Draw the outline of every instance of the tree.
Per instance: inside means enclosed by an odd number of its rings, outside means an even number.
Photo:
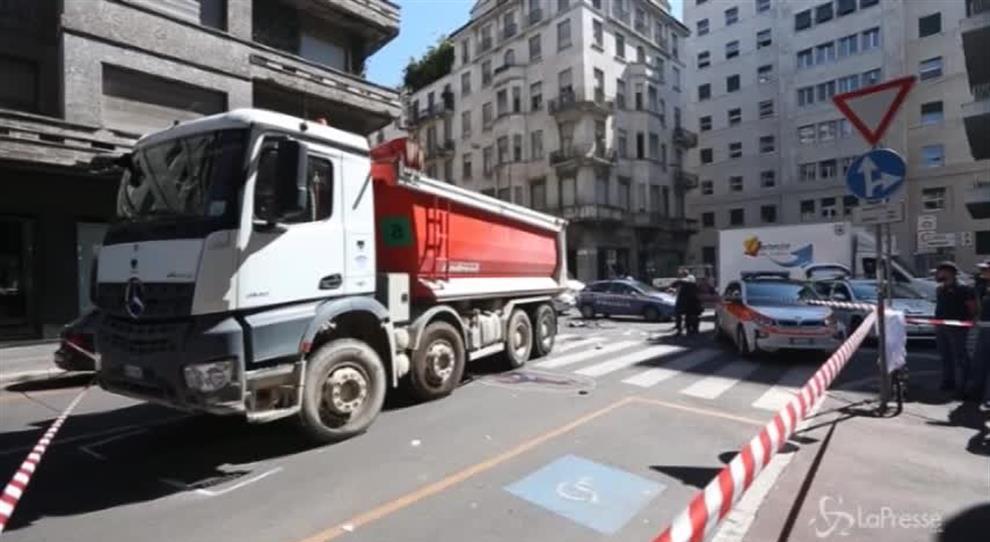
[[[403,79],[403,87],[410,92],[414,92],[450,73],[455,57],[454,46],[446,36],[442,36],[435,45],[431,46],[418,61],[412,57],[404,70]]]

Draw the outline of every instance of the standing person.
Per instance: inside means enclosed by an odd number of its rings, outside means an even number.
[[[990,408],[990,259],[977,265],[978,272],[977,285],[977,298],[979,302],[979,313],[976,324],[977,341],[973,361],[976,371],[974,393],[979,393],[979,386],[982,386],[982,394],[975,397],[981,397],[985,408]]]
[[[698,332],[698,322],[701,307],[697,284],[694,276],[685,272],[685,276],[679,281],[678,291],[675,305],[675,309],[677,316],[677,334],[680,335],[682,327],[682,320],[687,333],[694,334]]]
[[[954,326],[938,325],[936,329],[936,341],[942,364],[942,375],[941,390],[948,392],[958,391],[963,393],[971,383],[970,364],[966,348],[967,328]],[[976,311],[975,295],[972,289],[959,283],[957,279],[958,269],[953,262],[941,262],[936,268],[936,281],[938,282],[935,319],[958,320],[971,320]]]

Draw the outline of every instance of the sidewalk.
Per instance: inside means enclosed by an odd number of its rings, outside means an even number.
[[[959,542],[983,539],[990,530],[990,414],[981,412],[976,404],[950,400],[930,384],[938,380],[931,375],[914,375],[903,413],[895,417],[882,419],[870,416],[862,402],[876,396],[871,390],[830,392],[821,410],[806,429],[792,440],[800,446],[793,460],[767,496],[743,540],[747,542],[830,540],[883,542],[920,541]]]
[[[65,372],[54,365],[53,355],[60,345],[57,341],[46,343],[0,348],[0,384],[6,384],[22,380],[54,376]]]

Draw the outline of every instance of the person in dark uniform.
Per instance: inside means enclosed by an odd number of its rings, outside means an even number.
[[[978,274],[976,284],[976,291],[979,307],[979,311],[976,331],[977,339],[973,362],[976,373],[974,380],[976,389],[972,390],[973,394],[982,399],[984,407],[990,409],[990,259],[977,265]],[[977,389],[982,386],[982,390]]]
[[[942,390],[948,392],[965,392],[967,387],[972,385],[970,362],[966,348],[968,329],[964,327],[937,325],[936,330],[936,341],[942,364]],[[936,281],[938,282],[935,318],[939,319],[968,321],[974,317],[976,312],[976,299],[973,289],[959,283],[957,279],[958,269],[953,262],[942,262],[936,268]]]
[[[682,329],[682,320],[687,333],[690,335],[696,334],[699,329],[699,318],[702,311],[698,287],[695,277],[688,273],[684,273],[683,277],[677,282],[678,290],[675,304],[676,320],[676,333],[680,336]]]

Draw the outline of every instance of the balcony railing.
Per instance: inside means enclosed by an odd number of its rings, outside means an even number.
[[[604,204],[580,204],[576,205],[563,206],[557,209],[550,209],[549,211],[563,218],[573,222],[625,222],[628,210]]]
[[[567,146],[559,150],[553,151],[549,154],[549,161],[551,165],[557,166],[572,163],[583,162],[594,163],[598,165],[606,165],[613,164],[617,158],[617,152],[613,149],[609,149],[605,146],[604,141],[597,143],[589,150],[585,150],[576,146]]]
[[[676,126],[674,132],[674,144],[682,148],[687,149],[696,147],[698,143],[698,137],[696,133],[687,129],[682,126]]]
[[[543,16],[542,9],[540,8],[536,8],[531,10],[528,14],[528,21],[530,25],[536,24],[542,20]]]
[[[456,147],[453,139],[448,139],[440,142],[432,141],[434,142],[428,142],[425,154],[427,159],[452,155]]]
[[[699,183],[699,178],[697,174],[691,173],[679,168],[675,172],[675,186],[682,190],[696,189]]]
[[[614,102],[605,99],[604,91],[600,89],[595,89],[592,100],[581,100],[572,89],[562,91],[558,97],[549,101],[549,109],[550,113],[561,113],[576,109],[581,109],[608,115],[614,106]]]

